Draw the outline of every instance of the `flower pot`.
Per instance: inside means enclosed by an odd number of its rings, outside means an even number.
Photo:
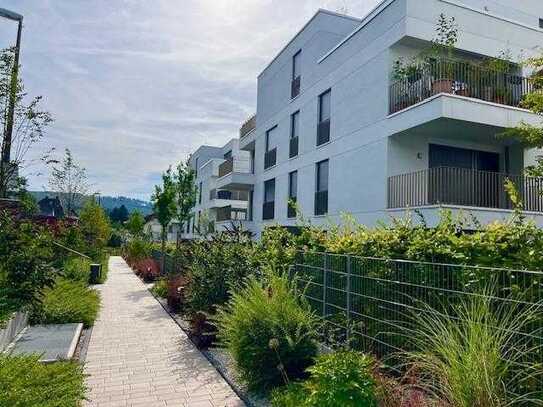
[[[439,80],[434,80],[432,84],[432,91],[434,95],[442,93],[452,93],[453,91],[453,81],[449,79],[437,79]]]

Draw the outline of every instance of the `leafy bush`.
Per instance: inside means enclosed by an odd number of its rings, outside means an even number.
[[[77,323],[82,322],[85,327],[92,326],[97,316],[100,304],[99,294],[94,290],[88,288],[86,284],[79,282],[75,282],[64,279],[58,279],[54,287],[44,289],[41,303],[34,306],[30,318],[32,323],[50,324],[73,323]]]
[[[70,257],[64,264],[62,274],[64,278],[72,281],[81,282],[87,284],[89,280],[90,272],[90,266],[91,262],[87,259],[80,257]]]
[[[258,262],[255,258],[252,244],[249,239],[240,242],[232,241],[227,236],[217,237],[213,241],[201,241],[193,247],[193,261],[189,271],[190,284],[187,295],[187,304],[193,312],[199,311],[212,312],[217,305],[223,304],[229,299],[231,290],[237,287],[249,276],[258,274]]]
[[[30,223],[13,219],[8,213],[0,211],[0,288],[4,301],[13,305],[22,305],[35,301],[40,290],[44,287],[53,284],[54,278],[54,271],[51,265],[53,259],[52,236],[44,229]]]
[[[128,264],[132,266],[133,265],[140,261],[150,257],[152,249],[152,244],[144,239],[133,239],[128,242],[124,248],[124,257]]]
[[[241,377],[252,389],[265,390],[284,383],[285,375],[294,380],[305,376],[305,370],[312,362],[317,352],[315,329],[318,319],[290,282],[285,277],[271,276],[268,286],[254,278],[250,279],[245,287],[235,292],[225,307],[219,309],[216,319],[219,339],[234,358]]]
[[[69,407],[78,406],[84,399],[85,394],[84,375],[82,366],[75,362],[59,362],[48,364],[39,363],[39,356],[9,356],[0,354],[0,403],[1,407],[27,407],[31,406],[50,407]]]
[[[94,200],[88,200],[81,211],[79,218],[79,222],[80,228],[86,243],[85,253],[94,259],[99,259],[102,255],[102,253],[108,242],[111,234],[111,227],[108,216],[100,205]]]
[[[153,286],[151,290],[155,295],[161,298],[167,298],[168,294],[168,281],[166,278],[162,278],[158,280],[157,280],[155,284]]]
[[[158,263],[153,259],[148,258],[136,262],[133,267],[138,275],[146,282],[151,282],[160,276],[160,267]]]
[[[531,337],[535,337],[538,323],[542,321],[541,306],[527,307],[523,304],[505,300],[498,304],[493,299],[492,290],[488,290],[479,295],[470,296],[448,310],[437,310],[429,307],[413,316],[413,326],[408,330],[415,350],[404,354],[408,366],[420,376],[420,387],[440,397],[448,405],[461,407],[478,406],[533,405],[529,402],[538,398],[543,401],[542,383],[543,373],[541,366],[529,360],[528,354],[542,352],[541,345],[532,343]]]
[[[373,374],[374,362],[371,357],[357,352],[347,351],[341,351],[318,356],[315,365],[306,370],[311,374],[310,378],[302,383],[290,385],[285,389],[277,389],[272,396],[272,405],[276,407],[323,407],[350,406],[354,407],[361,406],[370,407],[377,406],[376,391],[376,384]]]

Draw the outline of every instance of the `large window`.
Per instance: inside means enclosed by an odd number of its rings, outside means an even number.
[[[195,159],[194,168],[195,174],[195,178],[197,178],[198,174],[198,169],[199,157],[196,157]]]
[[[331,90],[328,90],[319,96],[318,126],[317,139],[317,146],[325,143],[330,140],[330,132],[331,110]]]
[[[297,171],[289,172],[289,185],[288,196],[287,217],[290,218],[296,217],[296,213],[297,191]]]
[[[199,184],[199,196],[198,201],[200,205],[202,202],[202,189],[203,185],[201,181]]]
[[[300,112],[298,111],[291,115],[291,127],[289,147],[289,158],[292,158],[298,155],[299,137],[300,116]]]
[[[328,189],[329,167],[329,161],[327,160],[316,163],[316,172],[315,195],[315,203],[314,207],[315,215],[325,215],[328,211]]]
[[[277,141],[278,134],[278,130],[277,125],[266,132],[265,143],[264,170],[276,165]]]
[[[292,61],[292,68],[291,91],[291,98],[294,98],[299,95],[300,91],[301,79],[301,49],[293,56]]]
[[[264,182],[264,192],[263,215],[263,220],[268,220],[274,218],[274,211],[275,189],[275,179],[271,179]]]
[[[539,27],[543,29],[543,18],[540,18],[539,21]]]

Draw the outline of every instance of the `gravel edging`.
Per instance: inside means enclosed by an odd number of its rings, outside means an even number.
[[[201,353],[217,371],[228,384],[240,399],[249,407],[269,407],[270,405],[267,399],[250,393],[244,385],[237,378],[233,359],[224,349],[218,348],[213,348],[203,351],[197,348]],[[166,299],[157,296],[151,289],[155,283],[143,283],[151,294],[179,327],[187,336],[190,341],[190,327],[189,322],[180,315],[171,311],[167,303]]]

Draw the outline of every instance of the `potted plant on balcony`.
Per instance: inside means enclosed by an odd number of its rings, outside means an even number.
[[[427,60],[433,78],[432,83],[432,94],[447,93],[452,93],[454,88],[454,64],[453,60],[455,48],[458,41],[458,26],[454,17],[448,18],[443,14],[441,14],[438,21],[436,29],[436,36],[432,41],[432,46],[430,54]]]
[[[501,51],[497,57],[493,57],[485,58],[480,65],[480,81],[483,85],[482,94],[482,99],[500,104],[504,104],[512,99],[512,91],[511,86],[518,86],[513,84],[517,77],[511,77],[515,69],[515,65],[512,61],[510,49],[505,51]]]

